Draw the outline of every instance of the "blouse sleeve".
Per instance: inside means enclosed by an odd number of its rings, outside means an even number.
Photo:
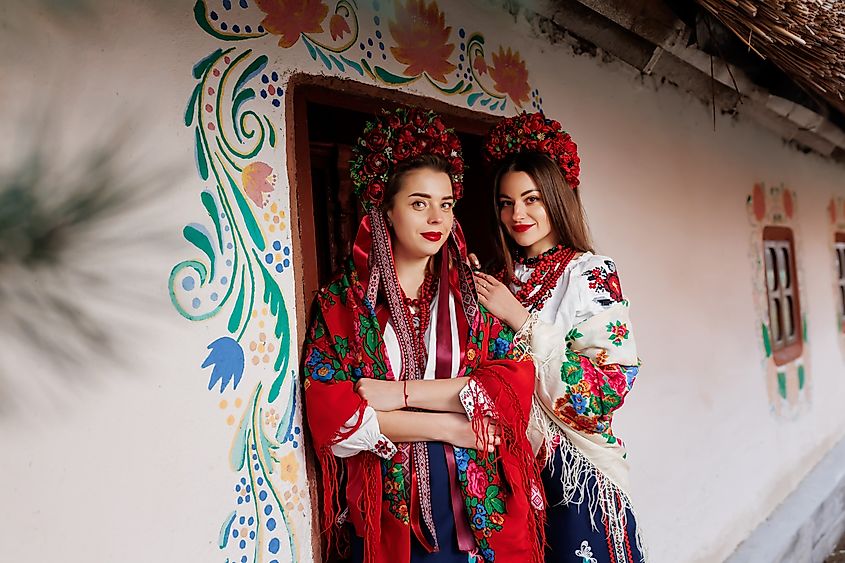
[[[304,351],[303,376],[308,420],[315,442],[330,447],[333,454],[340,458],[350,457],[362,451],[369,451],[388,460],[396,453],[396,446],[381,433],[375,410],[368,406],[354,390],[354,382],[357,378],[341,360],[343,354],[337,348],[339,344],[331,339],[321,312],[318,307],[306,340]]]
[[[553,323],[545,323],[533,318],[520,336],[529,339],[531,349],[538,371],[538,379],[535,391],[537,398],[547,412],[572,427],[583,432],[605,434],[609,440],[613,440],[610,428],[612,413],[621,406],[637,375],[639,362],[628,313],[628,303],[623,297],[615,265],[608,257],[591,256],[573,268],[566,291],[569,296],[563,300]]]

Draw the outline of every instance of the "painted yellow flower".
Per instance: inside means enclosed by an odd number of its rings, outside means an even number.
[[[292,483],[298,481],[299,465],[293,450],[279,460],[280,466],[280,475],[282,480]]]

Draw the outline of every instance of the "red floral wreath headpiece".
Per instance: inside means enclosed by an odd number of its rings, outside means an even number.
[[[372,121],[366,124],[363,134],[355,145],[350,162],[350,174],[357,194],[367,210],[382,203],[387,183],[397,164],[406,160],[427,154],[442,155],[449,163],[454,197],[459,200],[462,195],[464,164],[459,140],[452,129],[447,129],[438,115],[432,111],[415,108],[402,108],[385,110]]]
[[[541,112],[529,113],[524,112],[518,115],[501,120],[487,136],[484,146],[485,157],[490,161],[495,163],[511,155],[526,152],[539,152],[546,155],[559,166],[567,183],[572,190],[579,186],[580,160],[577,151],[577,146],[572,140],[570,135],[564,131],[558,121],[546,118]]]

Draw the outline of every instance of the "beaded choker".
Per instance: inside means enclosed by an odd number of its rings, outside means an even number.
[[[425,343],[425,334],[430,323],[431,313],[431,306],[437,287],[436,279],[434,275],[427,271],[423,282],[419,289],[419,297],[415,299],[410,298],[403,294],[403,300],[411,320],[418,365],[424,370],[427,355]]]
[[[527,258],[519,258],[514,262],[533,269],[527,281],[523,283],[514,276],[511,279],[512,284],[519,289],[514,296],[531,312],[541,311],[567,266],[577,253],[575,249],[559,244],[535,257]]]

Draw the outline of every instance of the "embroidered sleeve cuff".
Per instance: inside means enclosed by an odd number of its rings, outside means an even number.
[[[491,401],[485,390],[474,380],[470,379],[465,387],[459,392],[459,399],[467,415],[471,421],[476,411],[476,404],[478,404],[484,416],[490,416],[494,410],[491,407]]]
[[[378,420],[375,410],[368,406],[361,415],[362,419],[356,431],[345,439],[332,446],[332,451],[335,456],[343,458],[350,457],[364,451],[370,451],[383,458],[391,459],[397,450],[396,446],[385,436],[380,431]],[[356,413],[344,425],[344,429],[351,429],[358,422]]]

